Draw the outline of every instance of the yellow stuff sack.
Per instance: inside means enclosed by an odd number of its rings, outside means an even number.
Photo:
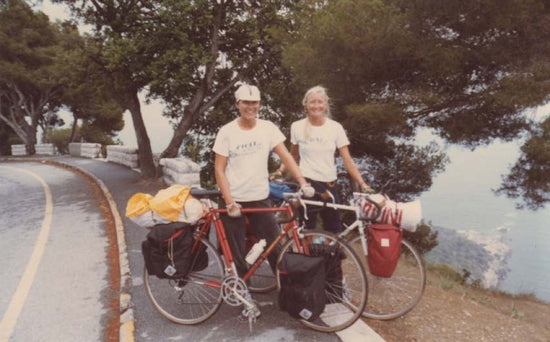
[[[153,196],[149,194],[143,193],[136,193],[129,199],[127,204],[126,211],[126,216],[135,223],[143,227],[150,228],[157,224],[170,222],[155,214],[150,207],[150,202],[153,198]]]
[[[161,190],[149,201],[149,205],[152,211],[164,219],[175,223],[175,221],[189,223],[194,223],[200,219],[204,214],[205,210],[203,205],[201,202],[190,195],[190,188],[187,186],[177,184]]]

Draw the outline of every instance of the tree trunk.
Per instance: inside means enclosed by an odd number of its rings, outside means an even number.
[[[160,158],[173,158],[177,157],[178,152],[181,145],[184,139],[194,120],[193,119],[194,115],[187,110],[186,109],[184,116],[180,121],[169,144],[165,150],[161,154]]]
[[[215,75],[220,43],[219,31],[222,26],[225,9],[223,3],[216,7],[215,18],[214,24],[211,30],[210,43],[210,60],[205,66],[205,74],[200,86],[196,91],[185,110],[182,118],[180,121],[168,146],[161,154],[160,158],[173,158],[177,156],[180,147],[187,133],[196,119],[212,106],[220,99],[222,95],[229,91],[240,78],[240,74],[238,74],[226,85],[220,89],[208,100],[207,97],[211,90]]]
[[[156,173],[150,141],[143,120],[139,101],[137,91],[133,91],[127,95],[127,107],[131,114],[132,118],[138,146],[138,155],[141,172],[144,178],[152,178],[156,177]]]
[[[51,127],[49,123],[52,115],[53,113],[50,111],[48,111],[45,115],[44,121],[42,129],[43,132],[42,139],[41,143],[46,144],[50,142],[49,137],[51,131]]]
[[[215,104],[225,93],[229,91],[240,78],[239,74],[224,87],[218,90],[207,102],[203,103],[205,96],[205,91],[202,89],[198,89],[190,103],[185,110],[182,118],[180,121],[168,146],[161,154],[160,158],[172,158],[176,157],[179,149],[187,133],[196,119],[198,117]]]
[[[75,142],[75,140],[76,136],[78,119],[76,115],[73,112],[73,122],[71,130],[71,133],[70,142]]]
[[[26,153],[29,155],[35,155],[36,153],[35,145],[36,143],[36,127],[33,127],[33,125],[28,125],[26,131],[26,138],[25,145]]]

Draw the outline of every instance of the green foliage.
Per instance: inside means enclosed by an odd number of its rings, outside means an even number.
[[[441,287],[445,290],[451,290],[458,283],[462,283],[462,276],[455,269],[450,266],[446,264],[438,264],[430,266],[430,270],[438,274],[440,278],[439,282]]]
[[[71,136],[72,130],[68,128],[63,128],[59,129],[55,129],[49,132],[49,140],[57,149],[61,154],[68,154],[69,150],[68,146],[71,141]]]
[[[147,88],[150,98],[160,98],[167,104],[165,115],[178,121],[172,140],[162,155],[169,157],[175,157],[190,128],[201,136],[206,131],[218,128],[219,112],[211,108],[222,100],[232,105],[232,86],[239,80],[246,80],[260,85],[272,82],[282,85],[289,84],[281,78],[289,76],[280,66],[281,45],[280,40],[281,32],[287,31],[292,22],[289,15],[299,3],[291,0],[234,2],[230,1],[181,1],[173,0],[119,1],[115,2],[102,0],[94,1],[57,0],[69,5],[74,13],[86,22],[95,26],[93,43],[88,50],[93,60],[105,71],[113,95],[124,109],[128,108],[133,116],[140,153],[140,162],[149,157],[150,146],[146,131],[140,119],[139,104],[135,103],[135,93]],[[203,115],[211,119],[196,123]]]
[[[113,141],[108,137],[123,128],[122,109],[114,102],[96,65],[87,60],[84,50],[85,42],[78,32],[76,25],[70,22],[52,24],[44,13],[33,11],[24,1],[12,0],[0,4],[0,19],[2,23],[0,34],[0,118],[30,147],[36,143],[37,127],[41,127],[47,140],[50,129],[61,123],[56,112],[64,105],[71,110],[76,120],[80,120],[102,132],[89,133],[95,141]],[[61,150],[67,150],[62,138],[59,142]]]
[[[514,301],[512,301],[510,309],[511,313],[510,316],[515,319],[521,320],[525,318],[525,313],[522,311],[518,310],[515,306],[515,305]]]
[[[37,126],[41,125],[43,129],[49,124],[45,119],[44,115],[49,112],[55,112],[59,105],[59,88],[62,83],[61,74],[62,66],[55,57],[62,48],[60,44],[60,36],[58,28],[50,23],[47,16],[42,13],[35,13],[26,2],[19,0],[8,0],[0,3],[0,69],[0,119],[9,126],[27,146],[29,153],[33,154],[36,141]]]
[[[535,127],[521,149],[521,154],[519,159],[511,169],[509,174],[504,178],[501,186],[496,192],[514,198],[521,199],[517,206],[521,208],[526,207],[534,210],[542,208],[546,204],[550,202],[550,118],[547,118]]]
[[[411,201],[421,193],[431,187],[433,176],[442,171],[449,159],[441,153],[439,148],[434,142],[422,147],[396,143],[392,145],[394,150],[380,156],[381,160],[368,156],[355,160],[362,172],[362,177],[378,192],[387,194],[393,200],[401,202]],[[341,191],[341,198],[348,201],[351,197],[353,191],[351,182],[347,173],[340,165],[338,181]]]
[[[430,225],[423,221],[417,226],[417,230],[415,232],[403,231],[403,237],[413,244],[416,248],[420,254],[424,255],[438,245],[438,241],[437,239],[438,235],[438,231],[432,231]]]
[[[150,32],[157,37],[154,41],[162,45],[157,61],[150,68],[152,79],[150,89],[151,96],[160,97],[167,102],[166,115],[181,121],[170,144],[163,154],[170,155],[174,151],[173,147],[190,129],[195,135],[215,134],[220,126],[234,118],[237,112],[234,106],[233,85],[240,80],[258,85],[262,91],[263,97],[262,117],[277,121],[287,118],[286,111],[290,104],[298,103],[293,90],[289,72],[281,64],[281,53],[287,32],[292,30],[291,13],[300,6],[300,2],[279,0],[268,2],[253,1],[247,2],[220,2],[216,3],[200,2],[160,1],[162,10],[158,12],[159,18],[167,25],[162,27],[155,25]]]
[[[132,115],[139,151],[138,156],[143,177],[154,177],[156,173],[150,142],[141,115],[141,109],[138,97],[138,93],[146,87],[150,82],[149,66],[153,63],[160,52],[154,49],[147,49],[161,41],[157,37],[148,35],[154,22],[160,27],[164,24],[155,20],[155,11],[160,8],[158,1],[95,1],[59,0],[55,2],[67,4],[74,14],[80,19],[94,27],[93,32],[86,38],[83,56],[93,81],[99,80],[102,87],[98,88],[100,94],[107,94],[109,99],[115,101],[120,108],[119,115],[127,108]],[[113,131],[104,133],[109,135]],[[122,123],[121,117],[117,120]]]
[[[67,66],[67,71],[65,75],[65,87],[63,88],[62,101],[70,110],[73,114],[74,119],[103,131],[105,135],[112,136],[124,127],[124,122],[122,116],[124,111],[111,91],[110,80],[105,74],[103,69],[96,63],[90,61],[90,55],[98,42],[90,37],[83,38],[79,36],[76,27],[66,24],[63,28],[67,43],[71,46],[70,50],[60,57]]]
[[[473,148],[497,139],[510,140],[529,134],[520,159],[503,182],[501,193],[520,199],[532,210],[541,207],[550,200],[550,184],[546,176],[550,162],[546,156],[548,138],[544,124],[535,128],[524,110],[548,102],[550,91],[550,32],[547,21],[550,5],[544,0],[417,0],[333,0],[216,2],[167,0],[121,1],[57,0],[69,5],[75,14],[95,28],[91,36],[81,40],[72,24],[49,25],[43,13],[34,14],[21,0],[8,0],[1,4],[0,61],[0,79],[10,79],[23,89],[29,100],[35,98],[54,83],[56,96],[41,108],[49,111],[65,103],[85,127],[100,126],[106,137],[90,131],[99,141],[122,128],[121,112],[129,107],[135,119],[141,116],[136,94],[146,88],[150,98],[162,98],[167,105],[165,114],[176,121],[177,126],[166,155],[177,154],[183,141],[198,139],[186,153],[211,166],[213,155],[198,151],[198,146],[211,146],[218,128],[236,116],[232,93],[234,82],[242,80],[259,85],[263,95],[262,117],[278,122],[286,135],[291,122],[303,115],[300,102],[304,90],[318,83],[327,86],[332,99],[334,117],[347,129],[353,155],[361,158],[364,175],[375,188],[398,200],[410,200],[430,187],[433,176],[444,169],[447,159],[435,144],[415,148],[413,139],[418,128],[429,128],[447,141]],[[11,127],[21,137],[33,136],[33,125],[46,125],[39,114],[29,127],[20,119],[21,130]],[[141,152],[150,148],[145,126],[134,119]],[[6,101],[1,101],[0,112],[6,117]],[[6,92],[6,84],[0,84],[0,97]],[[211,180],[211,169],[204,176]]]
[[[50,143],[54,144],[60,153],[65,154],[69,154],[69,143],[76,141],[83,141],[89,143],[97,143],[103,145],[112,145],[118,143],[100,127],[86,123],[84,123],[81,127],[77,127],[76,134],[72,142],[71,139],[72,129],[66,128],[55,129],[49,132],[49,139]]]
[[[296,84],[304,89],[318,83],[327,86],[333,100],[333,112],[348,131],[354,156],[365,156],[371,180],[378,183],[375,188],[385,190],[392,183],[398,183],[390,192],[408,197],[428,189],[434,174],[442,170],[445,158],[432,147],[429,153],[416,151],[410,146],[417,127],[429,128],[449,142],[461,144],[471,148],[491,142],[496,138],[512,141],[532,126],[525,109],[545,103],[550,95],[550,31],[546,20],[550,7],[544,0],[495,0],[452,0],[448,1],[428,0],[411,1],[397,0],[333,0],[329,1],[308,1],[309,6],[295,16],[299,26],[283,53],[284,64],[292,73]],[[539,191],[531,198],[549,194],[541,183],[534,186]],[[407,182],[420,185],[400,190]],[[404,172],[404,167],[415,167],[414,172]],[[520,172],[516,171],[517,181],[522,181]],[[531,162],[526,157],[519,163]]]
[[[441,276],[447,279],[457,282],[462,282],[463,279],[460,273],[450,266],[446,264],[438,264],[430,266],[430,270],[434,271]]]
[[[112,145],[116,143],[111,136],[105,132],[102,128],[95,125],[85,123],[81,126],[80,131],[80,135],[82,140],[86,142],[93,143],[98,143],[102,145]]]
[[[16,144],[22,144],[22,141],[20,139],[7,124],[0,120],[0,155],[11,155],[11,145]]]
[[[379,160],[392,158],[396,144],[390,137],[412,137],[414,132],[412,126],[408,125],[405,113],[398,107],[392,104],[354,104],[346,107],[346,120],[342,123],[346,128],[351,141],[350,150],[355,156],[368,155]]]

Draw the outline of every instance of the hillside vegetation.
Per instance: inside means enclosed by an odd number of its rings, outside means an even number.
[[[464,284],[461,276],[450,268],[445,266],[429,267],[426,289],[423,298],[415,308],[405,316],[392,321],[384,321],[366,320],[369,325],[388,342],[440,342],[444,341],[463,342],[494,342],[511,341],[534,342],[550,342],[550,304],[541,301],[530,295],[515,296],[496,291],[483,289]]]

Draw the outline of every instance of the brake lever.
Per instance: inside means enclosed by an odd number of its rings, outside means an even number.
[[[305,220],[309,220],[307,213],[307,209],[306,205],[303,201],[301,195],[299,198],[298,196],[298,201],[301,206],[303,207],[304,213],[304,218]]]

